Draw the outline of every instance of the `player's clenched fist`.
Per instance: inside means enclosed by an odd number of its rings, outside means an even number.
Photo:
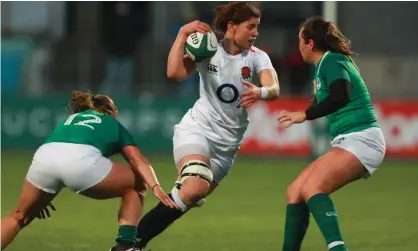
[[[203,34],[207,34],[206,33],[211,31],[211,27],[207,24],[203,22],[196,20],[195,20],[183,26],[180,30],[180,32],[186,36],[188,36],[193,33],[195,32],[199,32]]]

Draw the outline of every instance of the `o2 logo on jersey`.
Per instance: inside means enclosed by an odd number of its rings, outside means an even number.
[[[236,102],[239,98],[239,93],[238,89],[232,84],[226,83],[218,87],[216,91],[216,94],[219,100],[224,103],[230,104]]]

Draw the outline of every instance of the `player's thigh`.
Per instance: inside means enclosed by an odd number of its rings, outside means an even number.
[[[338,136],[331,142],[333,148],[324,155],[318,162],[314,169],[309,176],[307,181],[304,187],[303,192],[305,199],[318,192],[331,193],[337,190],[347,184],[361,178],[367,178],[377,169],[382,162],[384,158],[386,147],[382,132],[379,128],[369,128],[361,131]]]
[[[37,216],[42,208],[45,208],[53,199],[57,195],[54,193],[48,193],[39,188],[26,179],[25,179],[19,199],[18,203],[16,207],[12,212],[12,215],[19,221],[21,225],[25,225],[29,223],[31,219]]]
[[[286,200],[287,204],[295,204],[300,203],[304,201],[303,197],[301,193],[303,187],[311,172],[323,156],[321,156],[316,160],[311,163],[304,169],[302,171],[292,182],[288,187],[286,191]]]
[[[218,185],[228,176],[231,171],[236,158],[236,156],[240,146],[238,145],[226,145],[215,142],[210,141],[210,144],[209,144],[212,154],[210,161],[211,161],[211,166],[214,177],[214,182]]]
[[[360,179],[366,170],[359,160],[351,153],[341,148],[334,147],[324,154],[321,159],[316,162],[311,171],[303,186],[301,193],[305,201],[307,201],[314,195],[318,193],[323,193],[330,194],[353,181]]]
[[[197,127],[191,125],[190,128],[176,127],[174,131],[173,142],[173,155],[177,168],[180,174],[182,167],[189,161],[196,160],[206,162],[209,166],[210,152],[210,148],[208,142],[206,138],[203,134],[199,132]]]
[[[198,127],[190,125],[191,128],[176,127],[174,131],[173,144],[173,154],[180,180],[181,180],[182,173],[189,164],[195,161],[204,163],[206,167],[210,169],[210,158],[211,154],[210,149],[208,142],[206,138],[202,133],[198,132]],[[186,180],[189,184],[192,181],[196,181],[200,178],[195,177],[191,177]]]
[[[96,199],[108,199],[117,197],[121,197],[128,192],[134,190],[141,193],[144,193],[146,189],[144,181],[138,178],[135,174],[132,169],[124,165],[117,163],[110,163],[110,170],[104,178],[96,184],[78,193],[88,197]]]

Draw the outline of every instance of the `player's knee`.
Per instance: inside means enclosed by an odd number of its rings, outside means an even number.
[[[210,184],[200,179],[196,178],[191,178],[184,181],[181,188],[181,194],[188,206],[194,206],[195,204],[206,196],[209,190]]]
[[[327,193],[326,189],[323,188],[320,184],[316,182],[312,182],[308,181],[302,188],[301,191],[301,195],[304,201],[306,202],[313,196],[320,193]]]
[[[301,189],[300,187],[293,184],[292,184],[287,188],[286,193],[286,200],[287,204],[296,204],[302,202],[303,202],[303,198],[301,194]]]
[[[207,193],[213,180],[213,174],[208,164],[202,161],[196,160],[191,160],[184,164],[181,170],[180,174],[180,178],[181,188],[185,190],[183,192],[194,199],[198,199],[195,201],[202,199]]]
[[[198,160],[191,160],[186,163],[182,166],[180,173],[180,182],[176,186],[180,191],[180,196],[182,201],[186,206],[191,207],[195,206],[196,203],[204,198],[210,189],[210,185],[213,180],[213,175],[208,164],[202,161]]]

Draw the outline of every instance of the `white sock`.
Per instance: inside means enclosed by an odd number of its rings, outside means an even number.
[[[171,192],[172,197],[174,202],[179,206],[181,211],[184,212],[186,212],[188,209],[188,207],[183,203],[179,197],[178,191],[180,191],[175,187],[174,187]]]

